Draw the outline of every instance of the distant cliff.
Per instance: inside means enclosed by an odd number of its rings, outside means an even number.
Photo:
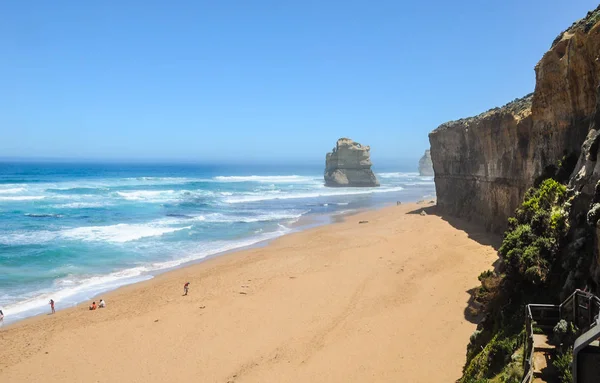
[[[477,116],[443,124],[429,135],[438,203],[439,207],[447,213],[479,221],[492,231],[500,231],[505,228],[507,219],[518,205],[525,192],[544,171],[562,161],[578,157],[596,109],[597,95],[596,89],[600,79],[600,6],[558,36],[549,50],[535,67],[536,84],[534,93],[512,102],[500,108],[496,108]],[[585,160],[580,160],[579,168],[583,167]]]
[[[326,186],[335,187],[368,187],[379,186],[379,182],[371,169],[372,164],[370,158],[370,147],[362,145],[347,138],[340,138],[337,142],[335,147],[331,152],[326,154],[326,167],[324,177]]]
[[[426,150],[424,154],[419,161],[419,174],[422,176],[432,176],[434,175],[433,166],[430,153],[430,150]]]

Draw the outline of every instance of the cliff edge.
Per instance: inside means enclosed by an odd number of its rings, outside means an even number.
[[[370,187],[379,186],[379,182],[371,169],[372,164],[370,158],[370,147],[362,145],[348,138],[340,138],[337,142],[335,148],[326,155],[326,167],[324,177],[326,186],[333,187]]]
[[[554,167],[560,162],[578,157],[595,113],[597,98],[596,88],[600,80],[600,7],[574,24],[555,39],[550,49],[535,67],[536,85],[533,93],[499,108],[492,109],[480,115],[443,124],[430,133],[431,154],[435,176],[436,192],[440,209],[449,214],[474,220],[482,223],[490,230],[500,232],[506,227],[507,218],[511,216],[522,199],[525,192],[549,167]]]

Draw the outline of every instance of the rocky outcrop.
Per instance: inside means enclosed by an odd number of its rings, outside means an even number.
[[[544,171],[569,157],[578,157],[595,111],[597,98],[596,89],[600,80],[600,6],[560,35],[535,67],[536,85],[533,94],[477,116],[443,124],[429,135],[438,202],[439,207],[447,213],[479,221],[491,230],[500,231],[504,229],[508,218],[521,201],[524,193]],[[580,169],[585,161],[580,160]]]
[[[448,214],[476,220],[485,224],[491,230],[501,230],[521,199],[528,185],[526,172],[532,172],[528,168],[528,134],[532,127],[531,110],[532,94],[512,102],[501,108],[496,108],[477,116],[443,124],[430,134],[431,154],[434,171],[438,207]]]
[[[335,187],[368,187],[379,186],[379,182],[371,169],[372,164],[370,158],[370,147],[362,145],[347,138],[340,138],[337,142],[336,146],[331,152],[326,154],[326,167],[324,177],[326,186]]]
[[[422,176],[432,176],[434,175],[433,166],[430,153],[430,150],[426,150],[424,154],[419,161],[419,174]]]

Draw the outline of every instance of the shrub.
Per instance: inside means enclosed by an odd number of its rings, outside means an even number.
[[[561,319],[555,326],[553,329],[553,342],[559,346],[565,344],[569,345],[573,344],[576,338],[578,332],[576,326],[571,322]]]
[[[522,367],[521,363],[513,362],[507,366],[502,375],[501,381],[504,383],[521,383],[524,373],[523,367]]]
[[[566,197],[566,187],[552,179],[546,179],[536,188],[529,189],[522,204],[516,211],[515,216],[509,220],[509,226],[499,251],[507,269],[507,276],[515,282],[526,282],[536,285],[546,282],[552,264],[558,252],[558,243],[566,234],[568,230],[568,214],[562,207]]]
[[[573,379],[572,375],[571,366],[573,360],[572,353],[572,348],[568,348],[564,353],[560,353],[554,360],[553,363],[554,367],[558,370],[559,378],[561,383],[571,383]]]

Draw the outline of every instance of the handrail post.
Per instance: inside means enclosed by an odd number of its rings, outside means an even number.
[[[578,311],[577,299],[578,295],[577,294],[577,290],[575,290],[573,300],[573,322],[577,323],[577,326],[579,326],[579,316],[577,311]]]
[[[593,322],[594,318],[593,319],[592,301],[592,297],[590,294],[588,297],[588,301],[587,305],[588,309],[588,322],[590,326]]]

